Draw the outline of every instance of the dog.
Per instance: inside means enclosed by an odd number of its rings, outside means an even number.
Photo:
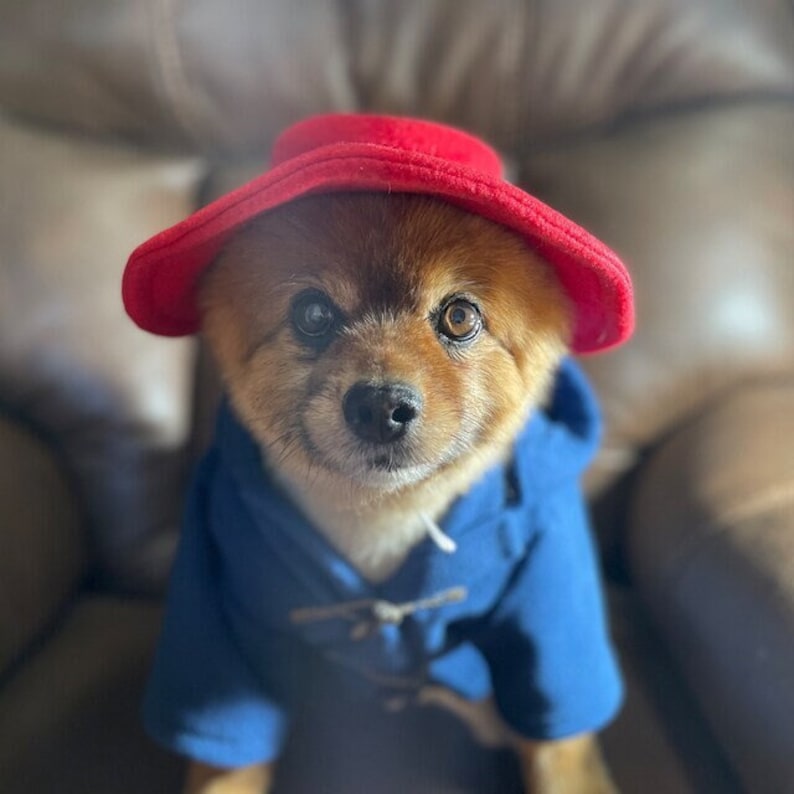
[[[448,708],[469,724],[477,739],[515,750],[527,791],[539,794],[609,794],[616,791],[593,734],[615,714],[622,689],[605,627],[596,567],[576,481],[598,438],[593,397],[568,352],[582,346],[577,304],[557,269],[514,230],[439,196],[356,188],[301,195],[249,217],[228,235],[195,279],[195,319],[215,359],[227,395],[219,416],[215,446],[203,463],[190,503],[158,656],[147,699],[149,732],[190,758],[185,794],[260,794],[271,789],[292,701],[306,666],[319,664],[388,706],[396,702]],[[240,734],[239,752],[225,753]]]

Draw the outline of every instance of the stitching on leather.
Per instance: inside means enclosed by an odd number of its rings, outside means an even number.
[[[181,128],[195,141],[199,140],[199,125],[191,109],[191,90],[184,70],[175,24],[177,14],[176,7],[179,0],[155,0],[152,6],[152,32],[155,52],[159,67],[159,74],[167,108]]]
[[[746,499],[741,503],[725,509],[717,515],[715,523],[720,524],[736,523],[748,520],[785,506],[794,503],[794,480],[774,485],[766,488]]]
[[[530,66],[530,60],[535,51],[538,34],[540,13],[537,2],[517,3],[516,17],[508,37],[512,46],[516,47],[514,68],[511,70],[510,89],[506,95],[508,108],[501,109],[509,119],[509,133],[512,137],[512,151],[508,153],[516,162],[516,181],[521,182],[524,176],[525,162],[528,152],[528,145],[534,135],[532,114],[534,105],[527,98],[533,94],[527,89],[531,82],[537,79]]]
[[[777,483],[745,498],[742,502],[728,507],[707,520],[700,521],[667,562],[665,571],[658,571],[661,575],[656,577],[655,589],[665,589],[682,580],[694,563],[694,558],[712,541],[725,533],[733,526],[794,503],[794,480],[789,480],[782,483]]]
[[[347,54],[345,61],[348,90],[354,98],[353,109],[357,110],[368,105],[368,97],[371,92],[370,86],[366,85],[361,73],[361,62],[362,58],[360,42],[364,13],[353,0],[334,0],[334,13],[339,21],[339,27],[342,43]]]

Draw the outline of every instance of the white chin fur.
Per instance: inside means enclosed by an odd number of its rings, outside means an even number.
[[[340,472],[348,475],[353,480],[365,486],[386,492],[391,492],[418,483],[432,474],[436,467],[427,464],[413,465],[391,470],[378,469],[363,464],[353,468],[348,472]]]
[[[385,493],[390,493],[418,483],[430,476],[437,470],[438,464],[425,462],[421,463],[410,463],[392,468],[385,468],[375,465],[361,452],[337,448],[332,450],[327,450],[315,447],[319,453],[318,465],[325,469],[335,478],[348,480],[358,485]]]

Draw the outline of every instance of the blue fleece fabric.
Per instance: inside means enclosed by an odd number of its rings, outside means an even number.
[[[532,739],[551,739],[600,728],[617,712],[622,696],[621,680],[608,636],[595,557],[578,479],[599,443],[600,424],[593,396],[577,366],[567,360],[560,369],[550,407],[534,415],[517,441],[511,466],[492,470],[450,509],[441,526],[459,547],[453,555],[442,552],[429,538],[414,548],[405,564],[382,585],[371,585],[317,532],[265,475],[257,446],[226,406],[220,409],[215,442],[198,469],[187,510],[180,547],[173,571],[163,631],[145,701],[145,723],[151,736],[175,751],[217,766],[237,766],[275,758],[283,744],[293,709],[309,697],[319,678],[330,673],[339,686],[383,699],[415,691],[427,682],[441,682],[474,699],[493,693],[504,717],[515,730]],[[433,597],[464,586],[468,595],[460,602],[425,605],[398,624],[384,623],[368,633],[361,631],[373,599],[400,604]],[[291,617],[292,610],[351,603],[351,612],[297,623]]]

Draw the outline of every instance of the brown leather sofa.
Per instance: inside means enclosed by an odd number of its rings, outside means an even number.
[[[138,725],[138,700],[160,619],[158,603],[176,537],[182,495],[191,464],[204,441],[215,395],[212,372],[194,340],[163,341],[136,330],[122,312],[118,283],[127,254],[137,243],[258,169],[277,131],[306,114],[334,109],[378,110],[437,118],[472,129],[500,148],[512,163],[514,179],[596,232],[624,255],[635,277],[640,329],[626,348],[585,362],[602,398],[609,429],[606,443],[588,481],[609,583],[613,625],[628,680],[628,703],[603,740],[624,792],[677,794],[794,793],[794,10],[786,0],[400,0],[183,0],[72,1],[0,0],[0,792],[35,794],[177,792],[181,765],[148,743]],[[326,714],[299,729],[285,765],[284,793],[501,792],[517,790],[508,758],[477,752],[444,714]]]

